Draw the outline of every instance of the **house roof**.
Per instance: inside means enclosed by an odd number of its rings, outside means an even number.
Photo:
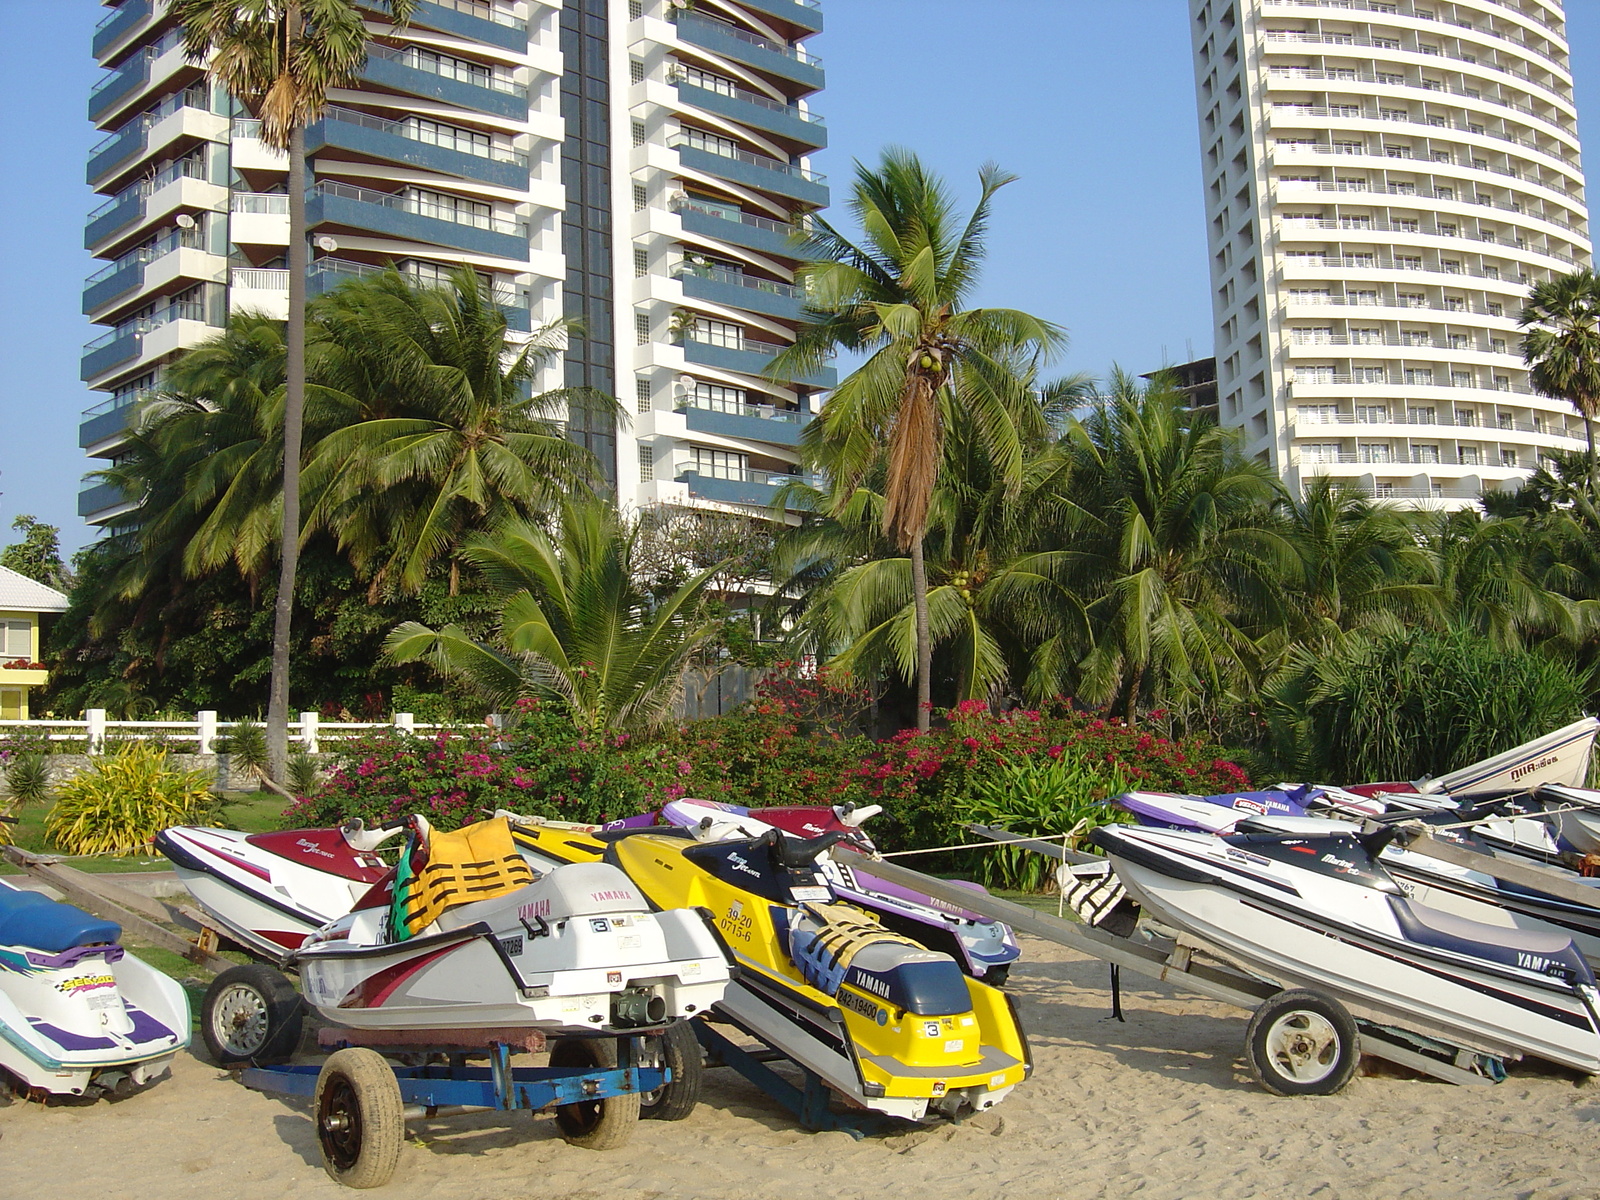
[[[8,568],[0,566],[0,610],[31,612],[64,612],[68,606],[68,597],[64,594]]]

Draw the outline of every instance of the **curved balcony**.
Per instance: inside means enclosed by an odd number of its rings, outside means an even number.
[[[830,197],[824,176],[789,163],[744,151],[721,153],[690,145],[680,137],[669,144],[677,150],[680,164],[685,170],[696,170],[713,177],[785,197],[818,208],[826,206]]]
[[[306,132],[307,153],[330,147],[509,189],[526,190],[530,178],[527,155],[491,147],[481,147],[468,140],[445,137],[428,140],[406,120],[388,120],[341,106],[332,106]]]
[[[328,224],[430,245],[437,245],[517,261],[525,261],[528,251],[528,230],[524,222],[491,217],[478,217],[425,203],[409,197],[325,180],[309,190],[307,202],[307,223],[312,228]]]
[[[777,78],[798,84],[810,91],[820,90],[824,85],[824,74],[820,59],[801,48],[746,32],[729,23],[684,10],[676,10],[673,17],[679,39],[683,42]]]
[[[825,26],[819,0],[739,0],[742,7],[767,17],[776,18],[809,33],[820,32]]]
[[[827,131],[820,117],[743,89],[734,89],[732,94],[700,87],[679,78],[673,80],[680,103],[717,115],[809,150],[823,148],[827,143]]]
[[[737,407],[711,408],[691,403],[682,403],[675,409],[684,416],[687,431],[767,443],[792,448],[798,446],[803,425],[809,421],[811,414],[762,405],[741,405]]]
[[[792,223],[782,222],[752,214],[742,213],[735,217],[723,210],[706,207],[686,199],[675,203],[672,210],[680,216],[682,230],[766,254],[795,258],[799,252],[792,240],[797,229]]]
[[[410,19],[413,25],[429,27],[518,52],[525,52],[528,45],[527,22],[489,0],[419,0]]]
[[[119,42],[152,13],[152,0],[123,0],[123,2],[104,15],[94,29],[91,48],[93,56],[98,59],[105,57],[109,50]]]
[[[768,379],[767,371],[775,355],[788,347],[782,345],[746,339],[735,347],[697,340],[686,336],[681,343],[684,357],[687,362]],[[822,389],[833,388],[837,383],[837,370],[830,366],[786,382]]]
[[[685,297],[761,313],[789,320],[800,320],[806,292],[800,287],[746,276],[741,273],[708,267],[684,265],[674,275],[680,281]]]
[[[365,81],[406,93],[478,111],[525,121],[529,110],[527,87],[513,82],[497,72],[464,72],[434,61],[415,48],[399,49],[369,45],[367,62],[362,77]]]
[[[714,502],[767,509],[773,506],[779,488],[790,483],[803,482],[803,477],[798,475],[750,470],[731,478],[704,476],[691,469],[676,475],[676,481],[686,485],[691,496]],[[798,507],[791,505],[789,511],[799,511]]]

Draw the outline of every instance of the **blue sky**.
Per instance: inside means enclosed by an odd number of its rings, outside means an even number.
[[[1065,325],[1072,341],[1061,368],[1105,374],[1114,363],[1140,371],[1210,352],[1211,327],[1185,0],[823,0],[829,29],[814,43],[827,68],[828,87],[815,103],[828,122],[832,144],[816,161],[839,195],[848,185],[853,159],[872,160],[887,143],[911,147],[969,197],[977,167],[991,158],[1022,178],[998,197],[987,272],[978,302],[1023,308]],[[0,0],[0,261],[6,265],[0,303],[0,543],[9,540],[11,519],[23,511],[62,527],[63,546],[74,550],[93,536],[75,514],[79,475],[90,465],[75,445],[79,412],[93,400],[77,380],[79,348],[94,332],[79,312],[82,280],[95,266],[81,247],[82,219],[95,202],[82,178],[88,148],[99,138],[83,115],[88,91],[99,72],[88,55],[90,32],[103,11],[94,0]],[[1568,14],[1580,113],[1591,117],[1600,101],[1600,2],[1570,0]]]

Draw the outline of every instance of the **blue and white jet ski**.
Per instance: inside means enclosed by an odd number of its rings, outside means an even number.
[[[1111,860],[1115,875],[1145,914],[1260,978],[1284,988],[1315,989],[1336,999],[1355,1016],[1506,1060],[1532,1055],[1591,1074],[1600,1073],[1600,996],[1590,964],[1565,935],[1481,924],[1418,903],[1410,898],[1373,854],[1382,841],[1335,829],[1313,835],[1283,832],[1267,818],[1226,837],[1180,830],[1107,825],[1089,835]]]
[[[0,1068],[30,1093],[77,1096],[126,1095],[162,1078],[190,1036],[190,1011],[186,994],[176,982],[123,951],[120,926],[34,892],[22,890],[0,881]]]

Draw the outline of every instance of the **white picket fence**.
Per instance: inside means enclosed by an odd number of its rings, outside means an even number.
[[[145,721],[109,720],[104,709],[88,709],[81,720],[0,720],[0,738],[13,729],[38,734],[53,742],[82,743],[88,754],[100,754],[108,736],[114,739],[136,739],[159,738],[169,742],[194,744],[193,752],[205,755],[215,754],[217,740],[240,723],[220,721],[217,711],[199,711],[194,721]],[[372,731],[389,729],[411,734],[452,728],[444,725],[417,723],[411,713],[395,713],[387,722],[325,722],[317,712],[301,712],[299,720],[287,723],[291,744],[309,753],[318,753],[325,742],[347,740]],[[500,718],[492,714],[487,723],[499,728]]]

